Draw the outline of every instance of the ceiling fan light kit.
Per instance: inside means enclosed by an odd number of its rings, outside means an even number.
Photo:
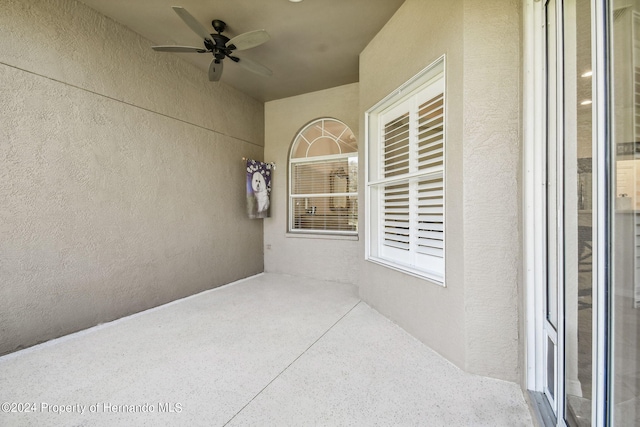
[[[265,30],[257,30],[244,33],[230,39],[222,34],[226,28],[226,23],[216,19],[212,21],[212,26],[217,33],[211,34],[188,12],[182,7],[174,6],[173,9],[189,28],[203,39],[204,48],[185,46],[151,46],[154,50],[162,52],[185,53],[211,53],[213,58],[209,66],[208,75],[210,81],[219,81],[222,74],[224,58],[228,58],[249,71],[265,76],[271,76],[272,72],[269,68],[253,60],[236,56],[235,52],[252,48],[261,45],[271,38]]]

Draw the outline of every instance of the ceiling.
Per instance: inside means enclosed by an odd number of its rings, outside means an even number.
[[[182,6],[213,34],[211,20],[219,19],[228,23],[224,34],[230,37],[257,29],[265,29],[272,38],[266,43],[238,54],[263,64],[273,71],[273,76],[265,77],[246,70],[227,59],[221,81],[261,101],[269,101],[324,89],[358,81],[358,56],[405,0],[304,0],[298,3],[280,0],[79,0],[90,7],[122,24],[158,45],[173,45],[202,46],[202,40],[172,11],[171,6]],[[158,55],[178,55],[202,69],[202,79],[209,84],[217,84],[208,81],[207,70],[212,58],[211,54],[154,52]]]

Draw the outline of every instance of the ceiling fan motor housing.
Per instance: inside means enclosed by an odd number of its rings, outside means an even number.
[[[209,40],[205,39],[204,42],[205,48],[209,51],[213,52],[214,56],[218,59],[223,59],[230,51],[226,45],[229,40],[229,38],[221,34],[211,34],[211,36],[213,43]]]

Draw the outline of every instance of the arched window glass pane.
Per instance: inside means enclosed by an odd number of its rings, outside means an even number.
[[[298,135],[294,141],[291,159],[327,155],[353,153],[357,153],[357,142],[355,136],[348,126],[338,120],[332,119],[318,119],[305,127]]]

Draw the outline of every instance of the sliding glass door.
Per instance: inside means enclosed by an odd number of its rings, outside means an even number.
[[[536,388],[544,394],[558,426],[640,426],[640,0],[545,0],[538,7],[543,29],[542,54],[544,90],[543,149],[541,167],[544,180],[544,232],[542,236],[545,268],[541,304],[536,306],[540,317],[536,344],[538,359]]]
[[[545,394],[557,417],[569,426],[590,425],[592,409],[592,365],[593,343],[592,265],[593,217],[592,176],[593,162],[591,6],[591,0],[548,0],[545,5],[546,95],[546,196],[547,208],[546,235],[547,241],[546,310],[545,323],[546,345]]]
[[[564,362],[564,415],[566,423],[571,426],[590,425],[592,412],[593,330],[593,214],[592,180],[593,160],[593,123],[591,9],[591,0],[564,0],[563,5],[564,31],[563,79],[564,83],[564,153],[562,165],[563,173],[563,250],[562,259],[564,266],[564,337],[563,342],[564,358],[560,362]]]

